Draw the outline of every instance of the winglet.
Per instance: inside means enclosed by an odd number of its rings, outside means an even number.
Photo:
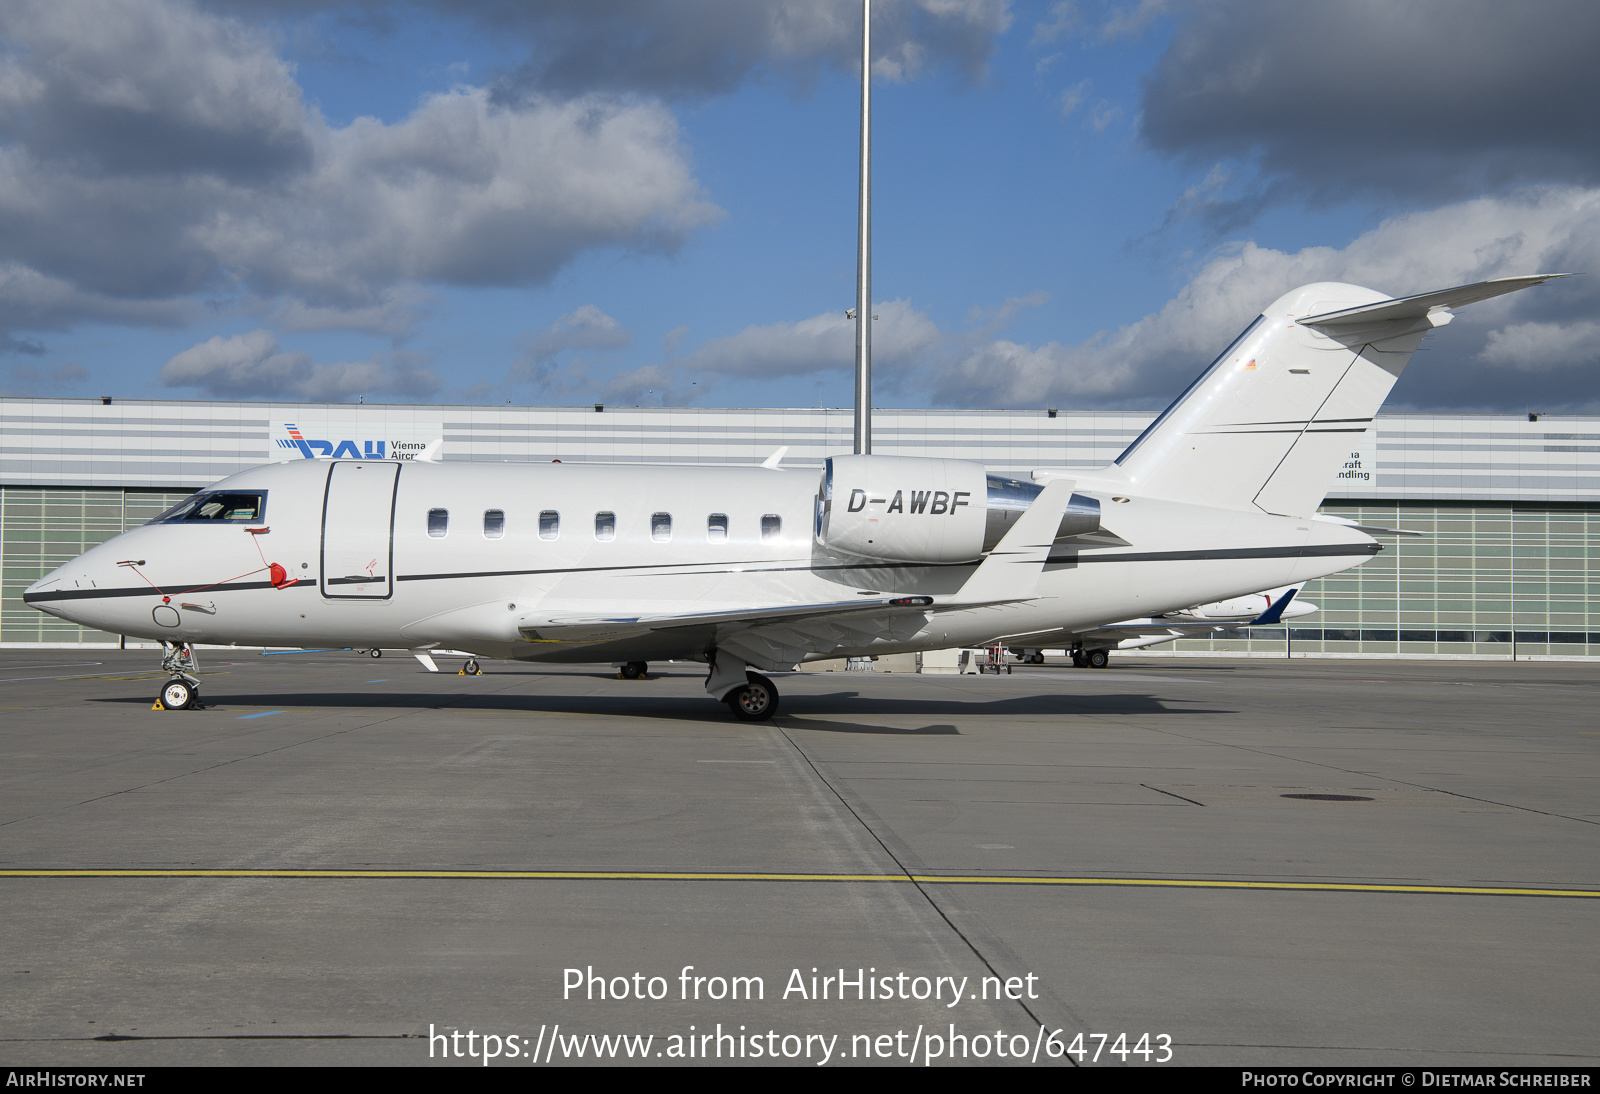
[[[428,442],[423,449],[415,455],[414,460],[422,462],[440,462],[442,451],[443,438],[441,437]]]
[[[1071,501],[1075,480],[1059,478],[1050,480],[1043,490],[973,573],[957,594],[954,607],[964,603],[988,603],[1030,599],[1036,595],[1038,581],[1061,521]]]
[[[1297,593],[1298,589],[1290,588],[1262,614],[1245,625],[1250,626],[1261,626],[1277,624],[1280,620],[1283,613]]]
[[[790,446],[782,446],[772,453],[767,459],[762,462],[760,466],[765,469],[778,470],[779,465],[790,449]]]

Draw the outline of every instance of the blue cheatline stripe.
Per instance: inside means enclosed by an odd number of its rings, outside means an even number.
[[[250,715],[240,716],[238,720],[245,720],[280,714],[287,712],[286,711],[272,711],[262,712]]]

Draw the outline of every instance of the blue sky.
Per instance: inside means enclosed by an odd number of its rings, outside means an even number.
[[[58,6],[23,0],[0,17],[0,388],[13,395],[473,402],[845,406],[851,397],[854,273],[859,5],[848,0],[653,0],[427,3],[86,0]],[[876,0],[875,9],[874,287],[877,402],[885,406],[1159,408],[1270,300],[1308,280],[1355,280],[1396,296],[1494,276],[1592,267],[1600,216],[1590,65],[1600,14],[1559,0],[1512,6],[1469,0],[1329,4]],[[1581,277],[1464,312],[1400,382],[1390,406],[1422,410],[1600,410],[1595,291]]]

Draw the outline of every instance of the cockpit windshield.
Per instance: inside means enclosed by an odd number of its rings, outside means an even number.
[[[263,520],[265,493],[203,492],[184,499],[149,523],[198,522],[220,523],[229,522],[249,523]]]

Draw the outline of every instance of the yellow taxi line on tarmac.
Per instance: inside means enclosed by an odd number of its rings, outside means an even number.
[[[535,871],[264,869],[163,869],[67,868],[63,869],[0,869],[0,878],[135,878],[364,880],[373,879],[490,880],[796,882],[899,883],[983,885],[1042,885],[1092,887],[1151,887],[1250,890],[1598,898],[1600,890],[1506,887],[1443,886],[1361,883],[1093,877],[1059,877],[1012,875],[949,875],[599,871]]]

